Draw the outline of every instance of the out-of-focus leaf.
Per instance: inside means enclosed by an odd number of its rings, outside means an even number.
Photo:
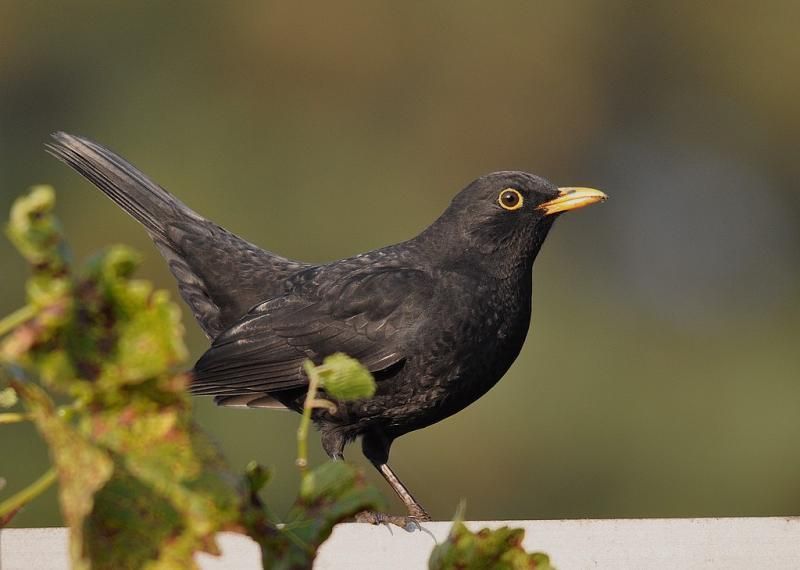
[[[381,495],[373,488],[366,485],[362,474],[353,466],[341,461],[333,461],[324,463],[310,472],[301,485],[299,500],[289,513],[288,524],[304,524],[305,536],[310,539],[318,536],[329,523],[351,516],[362,510],[369,508],[379,508],[382,503]],[[327,521],[322,520],[327,517]]]
[[[258,532],[251,532],[251,536],[262,545],[263,564],[265,568],[284,570],[299,570],[311,567],[319,546],[328,538],[335,524],[351,518],[360,511],[381,508],[382,500],[376,489],[365,484],[363,477],[356,468],[341,461],[326,463],[311,471],[303,479],[299,498],[290,511],[284,527],[265,532],[263,528]]]
[[[113,469],[112,460],[107,453],[93,445],[58,414],[52,401],[44,391],[35,385],[15,383],[15,388],[28,408],[37,427],[47,442],[59,476],[59,501],[65,521],[70,530],[70,550],[74,568],[89,568],[88,552],[85,547],[85,536],[84,522],[95,506],[95,493],[110,479]]]
[[[18,397],[16,391],[12,387],[8,387],[0,390],[0,408],[8,408],[12,407],[18,403]]]
[[[141,437],[143,441],[131,448],[128,441],[122,442],[118,450],[111,453],[114,460],[114,475],[96,495],[95,508],[86,522],[86,547],[96,568],[141,567],[145,562],[166,568],[193,568],[192,556],[197,549],[218,554],[214,537],[218,531],[235,528],[239,519],[239,497],[234,491],[233,482],[213,447],[198,434],[178,433],[168,413],[164,416],[145,419],[131,431]],[[109,548],[107,536],[115,536],[114,548]],[[183,453],[175,453],[175,445],[186,445]],[[167,443],[159,444],[158,438],[165,438]],[[174,467],[175,473],[170,475],[169,466]]]
[[[33,266],[29,289],[30,305],[37,309],[29,319],[20,320],[0,344],[0,355],[5,366],[17,367],[77,399],[65,414],[60,413],[44,390],[30,383],[12,383],[50,448],[59,478],[61,507],[71,535],[71,550],[74,567],[111,568],[136,567],[193,568],[193,553],[198,550],[216,552],[215,533],[240,526],[240,499],[236,477],[227,469],[217,450],[192,422],[185,376],[173,370],[186,356],[178,310],[164,291],[154,291],[149,283],[130,279],[140,257],[126,247],[112,247],[93,259],[79,278],[69,274],[60,231],[52,213],[54,201],[51,189],[39,188],[16,202],[8,234]]]
[[[59,349],[59,345],[63,343],[63,338],[65,327],[69,322],[72,304],[72,299],[67,296],[53,298],[51,304],[40,308],[33,317],[17,327],[0,342],[0,362],[11,363],[27,368],[36,367],[41,367],[44,374],[49,367],[49,363],[61,361],[66,355]]]
[[[29,306],[36,311],[0,343],[0,361],[28,367],[43,365],[45,369],[64,360],[61,350],[67,325],[71,322],[73,305],[72,292],[73,283],[69,274],[67,249],[60,226],[53,213],[55,198],[52,188],[40,185],[15,201],[11,211],[11,219],[5,232],[23,256],[31,265],[31,275],[26,286]]]
[[[254,461],[252,461],[246,466],[245,475],[245,481],[247,494],[252,497],[255,497],[268,482],[271,477],[270,471]]]
[[[376,387],[374,379],[368,370],[357,360],[343,353],[336,353],[325,358],[321,366],[316,367],[320,377],[320,384],[327,394],[338,400],[351,400],[370,397],[375,393]]]
[[[55,204],[55,194],[51,186],[36,186],[31,189],[28,194],[16,200],[12,206],[10,220],[6,230],[8,237],[26,260],[32,265],[35,275],[47,275],[51,277],[59,277],[65,275],[67,271],[68,255],[60,224],[52,214]]]
[[[125,396],[121,391],[124,385],[144,382],[160,374],[167,374],[185,359],[187,352],[183,343],[179,309],[164,291],[154,291],[148,282],[127,279],[138,258],[127,248],[119,246],[111,248],[93,260],[88,271],[74,285],[74,297],[54,298],[52,304],[42,308],[35,317],[16,329],[0,344],[0,354],[7,361],[15,361],[24,367],[35,368],[45,382],[80,399],[99,399],[112,406]]]
[[[525,531],[521,529],[513,529],[505,526],[494,530],[483,529],[475,533],[471,532],[460,520],[456,520],[446,541],[435,547],[429,560],[429,569],[434,570],[447,570],[451,569],[468,570],[484,570],[489,568],[499,570],[554,570],[550,563],[548,556],[542,553],[527,553],[522,546]]]
[[[217,532],[239,526],[240,500],[233,475],[227,470],[215,447],[191,423],[182,381],[165,380],[155,386],[143,384],[129,394],[131,400],[123,407],[90,409],[74,414],[79,422],[74,426],[58,413],[44,391],[33,385],[14,384],[47,442],[58,470],[62,511],[71,532],[71,552],[76,568],[91,562],[92,568],[140,567],[146,563],[167,568],[192,568],[194,551],[217,552],[214,537]]]

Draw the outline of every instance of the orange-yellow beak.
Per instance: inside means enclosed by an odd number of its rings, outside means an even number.
[[[590,188],[566,187],[564,188],[559,188],[559,196],[538,206],[537,209],[542,210],[547,215],[563,212],[580,208],[599,202],[604,201],[609,197],[601,191]]]

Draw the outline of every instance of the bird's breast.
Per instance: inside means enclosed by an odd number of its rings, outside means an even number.
[[[385,388],[392,393],[398,412],[406,428],[415,429],[434,423],[462,409],[479,398],[498,382],[517,357],[523,345],[529,327],[531,305],[529,292],[525,297],[525,291],[512,291],[499,286],[477,285],[470,287],[452,286],[440,294],[447,294],[447,298],[433,298],[430,311],[408,342],[408,358],[402,374],[392,385]]]

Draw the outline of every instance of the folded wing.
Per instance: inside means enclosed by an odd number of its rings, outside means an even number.
[[[251,394],[255,403],[261,396],[304,387],[308,384],[301,367],[306,358],[318,363],[326,356],[336,352],[343,352],[360,360],[373,374],[404,362],[406,341],[424,316],[422,309],[433,291],[433,280],[424,272],[412,268],[384,268],[370,268],[340,276],[330,273],[317,276],[308,282],[325,282],[325,288],[314,287],[312,291],[304,292],[302,287],[283,296],[273,298],[255,307],[234,325],[219,335],[194,368],[194,378],[190,389],[194,394],[215,395],[218,403],[246,401]]]

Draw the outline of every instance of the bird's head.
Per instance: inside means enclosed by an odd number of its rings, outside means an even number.
[[[471,252],[470,257],[476,262],[474,252],[483,257],[493,266],[531,265],[555,219],[562,213],[605,200],[607,196],[601,191],[588,188],[560,188],[543,178],[529,173],[514,171],[503,171],[489,174],[476,179],[455,196],[447,210],[424,234],[429,240],[455,246],[450,255],[458,251]]]

